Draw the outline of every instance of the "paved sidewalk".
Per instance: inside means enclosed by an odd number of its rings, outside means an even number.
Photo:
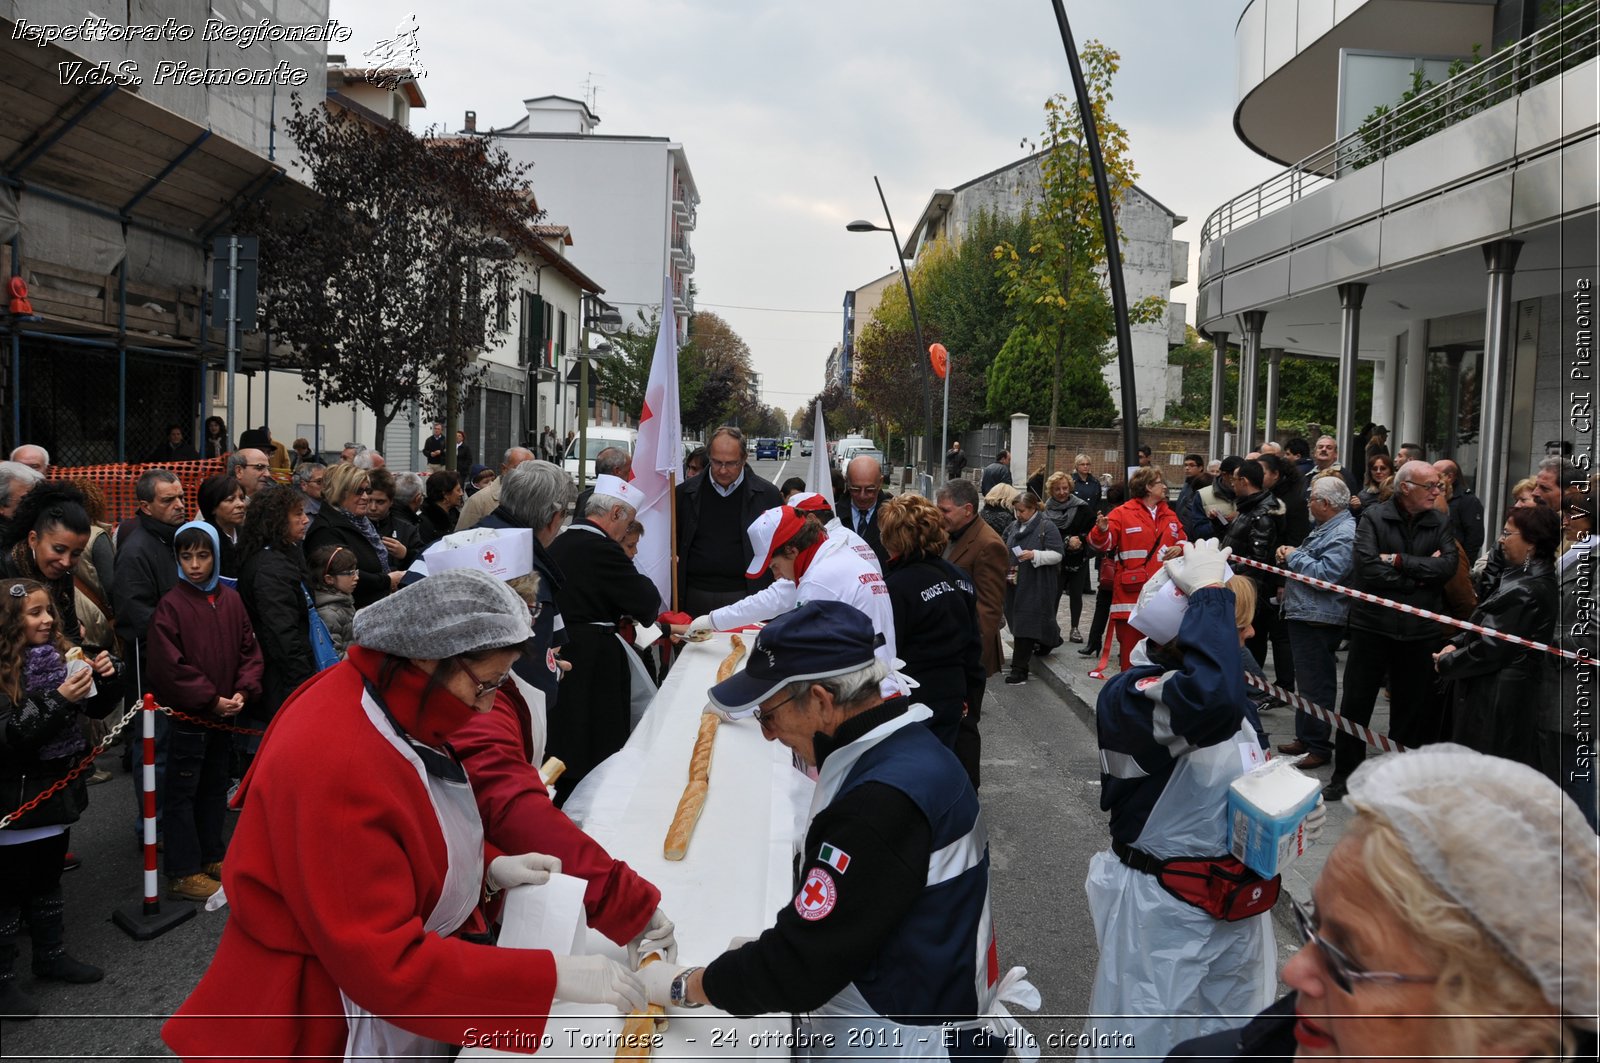
[[[1099,658],[1079,656],[1082,644],[1068,642],[1045,657],[1033,658],[1030,682],[1043,682],[1079,714],[1092,733],[1095,728],[1094,707],[1105,682],[1088,677]],[[1309,902],[1314,883],[1333,845],[1340,839],[1353,814],[1343,801],[1327,804],[1327,824],[1320,839],[1283,874],[1284,887],[1297,901]],[[1262,714],[1261,721],[1273,748],[1274,757],[1276,744],[1293,740],[1294,710],[1279,706]],[[1296,932],[1288,906],[1280,903],[1274,910],[1281,943],[1295,940]],[[1388,725],[1389,703],[1380,693],[1371,726],[1375,732],[1385,733]],[[1331,780],[1332,764],[1311,772],[1325,785]],[[1071,630],[1065,599],[1060,618],[1063,635]],[[1009,630],[1002,633],[1008,663],[1012,652]],[[1338,653],[1341,695],[1346,652]],[[1107,668],[1108,676],[1117,673],[1117,661],[1115,649]],[[1270,654],[1266,670],[1269,681],[1277,679]],[[1001,683],[1003,674],[992,678],[991,683]],[[1369,748],[1368,757],[1382,754]]]

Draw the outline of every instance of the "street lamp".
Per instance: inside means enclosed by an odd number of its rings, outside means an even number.
[[[590,418],[590,364],[610,357],[616,352],[611,345],[604,343],[593,350],[588,347],[588,329],[592,328],[609,337],[623,331],[622,317],[615,308],[595,300],[584,320],[583,350],[580,356],[580,418],[578,448],[578,485],[581,490],[587,483],[587,425]]]
[[[931,432],[932,414],[932,399],[928,353],[923,340],[912,287],[902,254],[902,248],[879,179],[874,175],[874,180],[886,217],[887,227],[882,227],[865,220],[856,220],[846,224],[847,231],[855,233],[887,231],[894,241],[896,257],[906,292],[916,345],[916,355],[920,364],[924,405],[924,458],[930,471],[933,467],[931,458],[932,444]]]

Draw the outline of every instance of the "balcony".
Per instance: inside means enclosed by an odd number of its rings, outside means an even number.
[[[1530,243],[1519,268],[1527,275],[1562,226],[1600,206],[1600,176],[1597,172],[1600,98],[1600,4],[1589,1],[1543,30],[1438,84],[1219,207],[1202,226],[1197,325],[1227,331],[1232,316],[1244,310],[1284,306],[1314,295],[1286,337],[1267,344],[1321,350],[1307,339],[1310,319],[1337,322],[1337,303],[1329,293],[1338,284],[1384,276],[1398,320],[1452,312],[1454,268],[1474,292],[1473,271],[1482,269],[1478,244],[1510,236]]]
[[[1237,100],[1233,123],[1238,136],[1254,151],[1285,165],[1336,139],[1341,50],[1373,50],[1393,54],[1452,57],[1469,55],[1476,44],[1488,50],[1493,37],[1493,0],[1249,0],[1235,28]]]

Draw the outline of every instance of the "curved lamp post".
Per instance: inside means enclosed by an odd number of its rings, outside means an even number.
[[[889,233],[894,241],[896,258],[906,292],[916,345],[916,356],[921,368],[924,412],[924,459],[930,474],[933,468],[932,442],[932,399],[928,352],[923,340],[912,287],[905,265],[900,242],[879,179],[874,175],[874,181],[886,216],[887,228],[865,220],[855,220],[846,225],[847,230],[854,233],[883,231]]]
[[[587,330],[593,328],[607,336],[615,335],[622,330],[623,324],[621,316],[616,309],[602,303],[585,317],[584,326],[583,350],[580,355],[580,418],[578,448],[578,486],[580,490],[586,485],[587,473],[587,425],[590,418],[590,364],[610,357],[615,353],[611,345],[603,343],[600,347],[590,349],[587,344]]]

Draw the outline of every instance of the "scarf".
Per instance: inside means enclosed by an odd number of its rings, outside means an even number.
[[[824,538],[796,555],[794,562],[794,578],[796,582],[804,575],[826,539]]]
[[[29,647],[25,653],[23,665],[23,688],[29,695],[52,693],[67,679],[65,659],[55,645],[53,643]],[[36,755],[39,760],[51,760],[76,754],[88,746],[75,721],[40,747]]]
[[[386,576],[391,570],[388,552],[381,540],[381,536],[371,521],[369,517],[352,515],[347,513],[347,517],[373,548],[377,554],[383,572]]]

